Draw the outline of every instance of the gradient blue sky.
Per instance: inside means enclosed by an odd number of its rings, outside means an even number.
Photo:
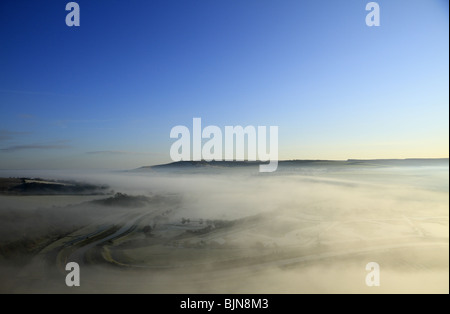
[[[170,161],[169,150],[174,140],[169,138],[170,129],[177,124],[192,127],[192,117],[201,117],[204,125],[279,125],[279,159],[317,159],[449,157],[449,1],[417,0],[378,1],[381,9],[381,27],[367,27],[365,23],[367,0],[330,1],[268,0],[131,0],[80,0],[81,26],[69,28],[65,24],[67,1],[2,0],[0,7],[0,169],[99,168],[125,169]]]

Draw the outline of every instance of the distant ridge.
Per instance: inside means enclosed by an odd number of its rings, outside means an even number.
[[[278,166],[279,169],[295,167],[305,167],[312,166],[319,167],[348,166],[356,165],[365,166],[377,167],[424,166],[449,166],[449,158],[422,159],[420,158],[409,158],[407,159],[359,159],[337,160],[285,160],[279,161]],[[202,160],[203,161],[183,161],[151,166],[145,166],[132,170],[135,171],[139,171],[152,170],[156,171],[173,170],[184,170],[207,169],[234,168],[240,168],[244,167],[249,168],[256,167],[266,162],[258,161],[210,161],[210,162]]]

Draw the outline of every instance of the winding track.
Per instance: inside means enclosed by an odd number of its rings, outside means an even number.
[[[262,261],[258,263],[249,265],[237,264],[230,268],[209,271],[207,276],[199,278],[197,273],[189,274],[178,280],[180,284],[188,284],[193,280],[199,283],[203,282],[206,284],[211,280],[224,280],[232,277],[238,279],[273,267],[282,268],[315,261],[319,261],[342,257],[361,255],[405,248],[419,248],[432,247],[446,249],[448,250],[449,243],[447,238],[440,239],[436,238],[429,238],[425,237],[411,237],[411,239],[402,239],[406,242],[400,243],[373,244],[366,247],[337,249],[333,251],[322,252],[281,258],[269,261]],[[137,229],[141,221],[145,218],[153,218],[165,210],[158,210],[150,212],[136,212],[128,214],[122,218],[122,225],[103,225],[93,232],[78,236],[58,248],[59,252],[57,260],[61,274],[67,275],[67,273],[62,266],[69,262],[77,262],[82,268],[87,267],[88,261],[86,257],[89,251],[112,239],[117,239],[124,236]],[[140,269],[157,270],[151,266],[129,264],[131,268]],[[83,282],[89,282],[100,284],[102,282],[97,282],[84,276]],[[168,283],[154,278],[153,283],[161,284],[163,286]],[[169,266],[166,269],[182,269],[181,265]],[[23,281],[21,285],[21,289],[26,289],[29,282]],[[202,270],[201,263],[195,263],[188,266],[200,266]],[[229,230],[222,230],[226,233]],[[234,230],[234,232],[239,232],[239,230]],[[229,259],[233,260],[232,255]]]
[[[373,252],[377,252],[397,249],[419,247],[427,247],[448,248],[449,244],[447,239],[427,239],[421,231],[418,237],[413,237],[409,240],[405,238],[400,242],[384,244],[374,242],[371,246],[362,247],[349,249],[343,248],[339,250],[296,256],[268,261],[250,265],[238,265],[233,268],[233,272],[241,272],[258,271],[270,267],[286,267],[292,265],[319,260],[355,255],[366,254]],[[150,213],[143,213],[126,221],[118,230],[113,233],[82,246],[71,253],[68,257],[68,261],[75,261],[80,265],[84,265],[86,261],[85,257],[88,251],[95,247],[112,239],[118,238],[133,231],[144,217],[151,215],[155,215],[161,211]],[[128,267],[143,269],[156,269],[161,268],[148,265],[141,265],[127,264]],[[176,266],[167,266],[166,269],[178,269],[187,265],[178,265]],[[305,243],[301,243],[303,245],[290,247],[299,249],[304,248]],[[77,243],[82,243],[87,238],[81,237]],[[222,231],[212,237],[223,236]],[[200,266],[201,263],[189,265],[190,266]],[[99,230],[96,234],[102,233],[105,230]],[[235,230],[232,232],[240,232],[240,230]],[[415,224],[413,229],[418,228]],[[225,234],[230,230],[226,230]],[[223,270],[226,272],[230,270]],[[119,261],[117,264],[121,264]],[[412,222],[408,219],[407,221]]]
[[[73,262],[77,262],[80,266],[85,264],[85,257],[87,252],[94,247],[112,239],[117,238],[134,230],[137,226],[139,221],[146,216],[151,215],[147,213],[144,213],[128,221],[118,230],[112,234],[108,235],[105,237],[101,238],[81,247],[68,256],[66,260]],[[85,237],[79,240],[81,242],[85,240]],[[74,245],[78,244],[75,241]]]

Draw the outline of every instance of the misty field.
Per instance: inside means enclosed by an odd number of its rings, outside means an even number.
[[[259,174],[256,166],[230,167],[218,164],[196,165],[187,167],[143,168],[128,172],[94,173],[30,172],[27,177],[46,179],[4,179],[3,193],[0,198],[0,292],[13,293],[78,293],[387,293],[449,293],[449,173],[448,159],[438,162],[383,163],[357,162],[335,163],[321,162],[281,164],[278,171],[272,174]],[[81,287],[67,287],[65,265],[69,262],[77,262],[81,269]],[[380,264],[380,287],[368,287],[365,281],[369,261]],[[23,173],[4,172],[0,177],[22,177]],[[56,192],[51,189],[47,184],[54,185]]]

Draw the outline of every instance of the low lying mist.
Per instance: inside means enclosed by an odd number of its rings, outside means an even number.
[[[92,173],[35,172],[28,175],[57,180],[69,180],[110,187],[111,195],[32,196],[0,195],[0,292],[72,292],[220,293],[448,293],[449,183],[448,167],[370,167],[358,165],[337,168],[314,165],[294,168],[271,174],[261,174],[254,170],[222,169],[192,173],[144,170],[109,173],[104,172]],[[64,283],[65,273],[61,264],[77,258],[83,273],[81,286],[71,290]],[[380,264],[381,287],[366,287],[366,265],[369,261]]]

